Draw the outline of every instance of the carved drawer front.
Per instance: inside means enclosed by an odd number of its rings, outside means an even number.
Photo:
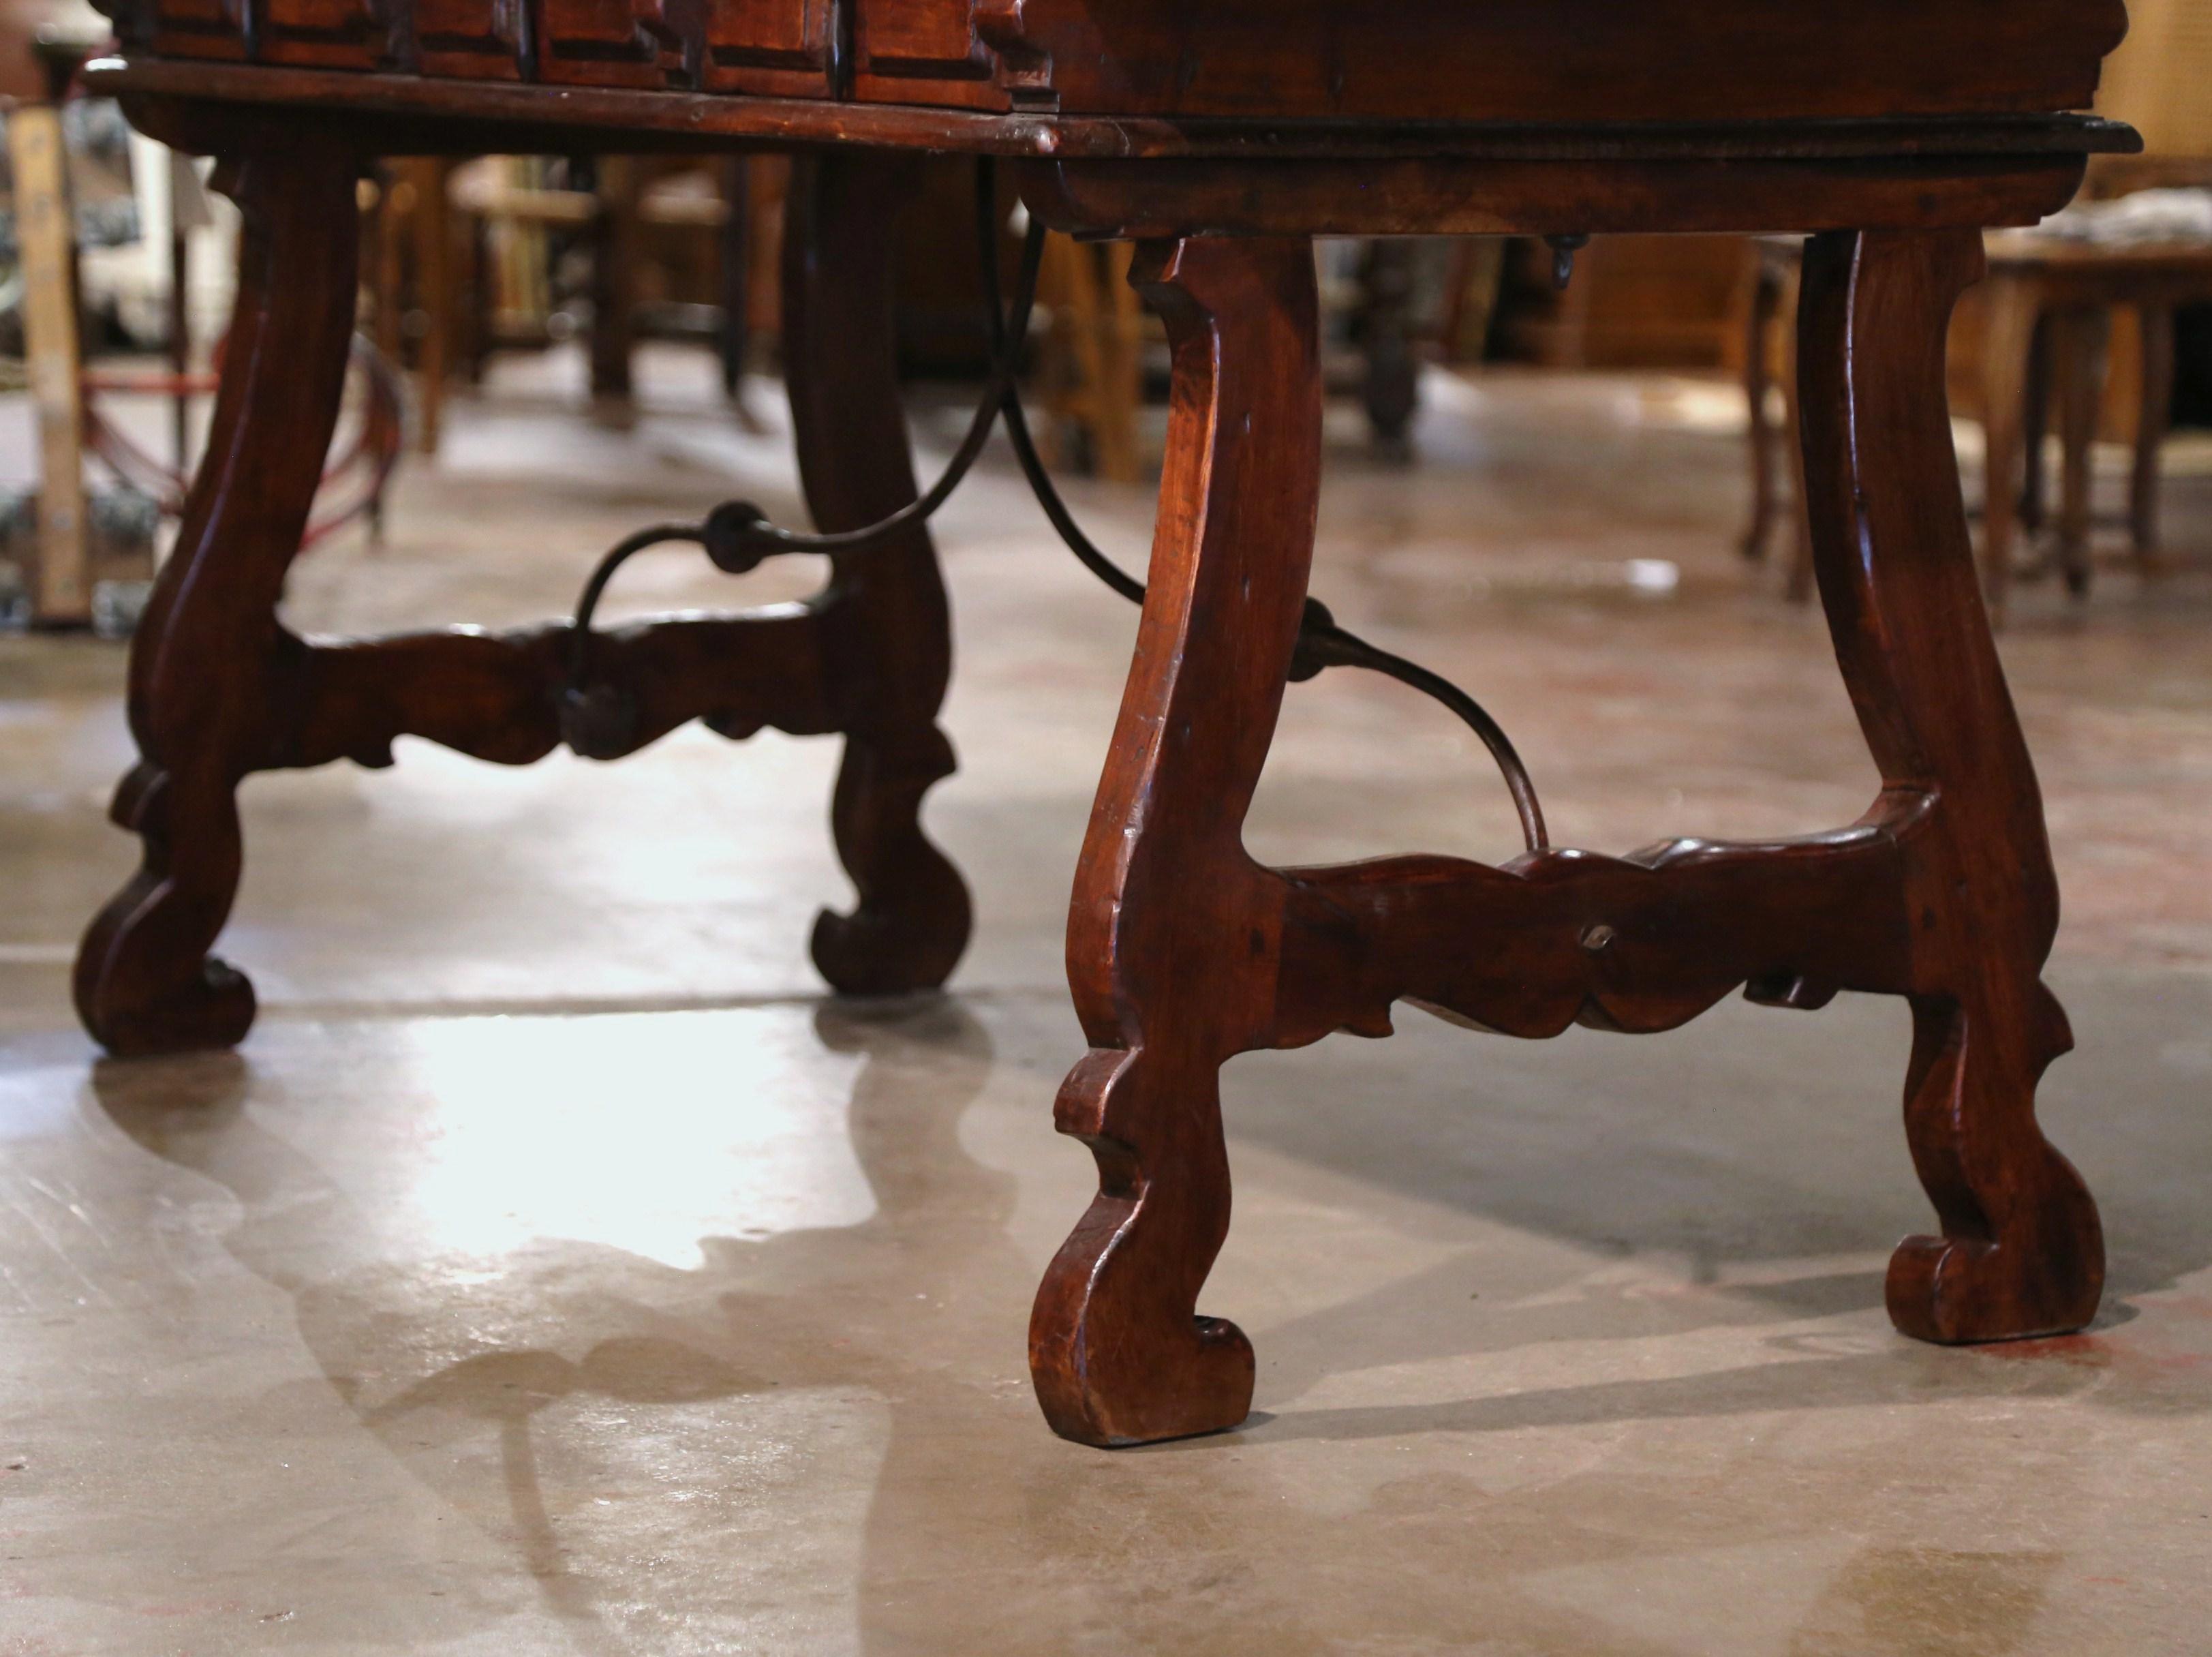
[[[161,0],[154,17],[151,39],[154,50],[160,56],[241,60],[247,55],[240,0]]]
[[[835,0],[708,0],[706,8],[707,50],[703,85],[710,88],[740,90],[784,96],[821,97],[830,94],[831,63],[836,25]]]
[[[409,9],[412,18],[412,62],[423,74],[465,78],[522,79],[521,52],[526,27],[524,0],[383,0],[383,3]]]
[[[538,78],[554,83],[653,88],[684,83],[687,56],[696,65],[697,28],[684,29],[687,8],[683,0],[533,0]],[[693,44],[687,53],[684,36],[688,32]]]
[[[1005,108],[1008,99],[993,82],[993,60],[971,21],[971,9],[1014,8],[1012,0],[102,0],[125,23],[123,33],[161,56],[256,61],[470,79],[536,80],[558,84],[645,88],[681,88],[798,97],[848,95],[890,101]],[[849,58],[838,87],[841,40]]]
[[[855,8],[854,94],[863,100],[936,105],[952,104],[996,110],[1008,107],[1009,97],[994,81],[994,59],[974,25],[980,0],[848,0]]]
[[[834,0],[535,0],[537,61],[540,79],[558,83],[649,88],[697,88],[817,97],[829,93]]]
[[[258,0],[258,56],[263,61],[319,67],[368,70],[388,64],[393,58],[386,21],[390,14],[370,0]]]

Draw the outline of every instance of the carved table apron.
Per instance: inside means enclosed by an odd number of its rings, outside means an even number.
[[[144,840],[144,868],[91,926],[77,967],[78,1006],[95,1037],[125,1055],[238,1042],[255,1010],[246,978],[211,957],[241,866],[235,787],[250,771],[346,759],[380,766],[404,734],[506,764],[534,761],[569,735],[561,695],[583,646],[568,624],[348,641],[300,639],[276,615],[334,422],[355,299],[356,178],[367,158],[418,152],[788,149],[795,153],[783,330],[802,482],[821,529],[857,531],[916,498],[893,376],[884,223],[902,188],[902,150],[1003,156],[1033,216],[1060,230],[1139,242],[1134,279],[1172,342],[1172,405],[1158,524],[1135,658],[1075,880],[1067,963],[1089,1048],[1060,1091],[1057,1124],[1093,1150],[1101,1189],[1046,1274],[1030,1323],[1030,1367],[1051,1426],[1094,1445],[1128,1444],[1231,1427],[1249,1411],[1255,1356],[1235,1325],[1197,1311],[1231,1209],[1216,1072],[1236,1053],[1387,1031],[1399,999],[1516,1036],[1673,1028],[1730,994],[1809,1009],[1845,990],[1905,996],[1915,1015],[1905,1128],[1940,1229],[1899,1246],[1887,1284],[1896,1325],[1924,1340],[1972,1343],[2078,1330],[2099,1305],[2103,1244],[2090,1196],[2035,1123],[2038,1078],[2071,1038],[2041,975],[2058,911],[2039,794],[1978,596],[1945,405],[1944,327],[1956,297],[1982,274],[1981,228],[2031,222],[2069,198],[2091,151],[2133,146],[2127,130],[2077,116],[2124,23],[2118,0],[1872,0],[1850,9],[1774,7],[1769,0],[248,0],[118,1],[124,53],[89,73],[153,137],[210,155],[246,215],[240,295],[206,460],[132,654],[129,714],[142,758],[118,790],[115,816]],[[1818,577],[1840,665],[1884,785],[1856,825],[1769,844],[1680,841],[1619,858],[1549,847],[1532,808],[1529,852],[1499,868],[1427,856],[1292,871],[1259,865],[1241,835],[1287,681],[1314,672],[1317,608],[1307,605],[1322,436],[1314,235],[1775,231],[1808,235],[1799,329],[1804,466]],[[936,716],[950,666],[945,600],[927,530],[902,518],[896,532],[837,553],[829,588],[809,604],[592,634],[593,686],[623,710],[588,751],[611,758],[696,718],[734,738],[766,727],[847,739],[832,820],[859,905],[817,923],[814,958],[836,989],[866,995],[940,984],[966,942],[967,891],[918,825],[923,793],[953,769]]]

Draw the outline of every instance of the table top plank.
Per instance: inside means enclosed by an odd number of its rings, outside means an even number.
[[[1795,0],[100,0],[132,56],[551,86],[808,98],[829,102],[1164,121],[1627,125],[2045,115],[2091,106],[2103,60],[2125,34],[2124,0],[1860,0],[1829,6]]]
[[[2125,125],[2081,115],[1665,123],[1285,121],[1088,116],[839,101],[464,80],[134,56],[95,59],[84,72],[87,89],[108,95],[193,101],[280,112],[301,123],[386,121],[379,153],[475,153],[494,140],[516,149],[539,148],[550,131],[617,130],[640,146],[726,148],[737,142],[790,147],[860,143],[901,148],[1060,159],[1410,159],[1433,156],[1527,161],[1800,160],[2135,153],[2141,141]]]

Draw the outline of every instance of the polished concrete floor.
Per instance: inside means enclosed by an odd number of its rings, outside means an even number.
[[[824,1000],[803,952],[812,911],[846,895],[822,826],[834,745],[684,733],[612,770],[567,758],[505,772],[408,743],[395,771],[257,777],[245,789],[250,872],[224,951],[257,977],[264,1013],[239,1055],[103,1063],[69,1017],[65,966],[76,929],[134,859],[102,812],[127,754],[114,646],[43,637],[0,646],[0,1654],[1319,1653],[1971,1657],[2212,1651],[2212,580],[2109,572],[2086,607],[2032,590],[2004,646],[2043,774],[2069,913],[2051,972],[2081,1040],[2045,1084],[2044,1118],[2102,1198],[2113,1264],[2106,1314],[2084,1337],[1989,1351],[1933,1350],[1893,1335],[1880,1304],[1888,1246],[1927,1222],[1896,1119],[1908,1029],[1898,1005],[1850,997],[1815,1017],[1730,1005],[1674,1036],[1515,1045],[1404,1014],[1397,1039],[1240,1059],[1226,1074],[1237,1226],[1203,1304],[1243,1324],[1261,1353],[1257,1413],[1240,1434],[1113,1455],[1054,1441],[1029,1398],[1023,1342],[1030,1288],[1092,1186],[1087,1154],[1051,1131],[1051,1093],[1080,1048],[1060,962],[1066,885],[1132,638],[1133,616],[1069,565],[996,460],[943,519],[961,662],[948,720],[963,761],[929,819],[977,891],[977,938],[949,996],[867,1007]],[[1563,840],[1618,851],[1682,831],[1759,835],[1848,821],[1874,782],[1819,624],[1735,557],[1741,424],[1724,387],[1668,380],[1437,380],[1413,471],[1370,460],[1352,411],[1334,411],[1317,588],[1346,620],[1468,683],[1516,734]],[[713,404],[698,358],[656,356],[643,418],[612,432],[575,411],[572,363],[518,364],[399,487],[387,545],[331,543],[299,568],[293,618],[318,631],[538,618],[565,605],[592,552],[635,524],[742,491],[792,510],[784,430],[764,387],[749,432]],[[1295,691],[1249,838],[1278,862],[1425,848],[1498,858],[1515,849],[1504,790],[1448,718],[1393,685],[1339,675]],[[2212,557],[2212,452],[2183,444],[2170,490],[2172,553]],[[671,552],[625,572],[623,606],[724,602],[737,588]],[[1142,491],[1073,488],[1101,539],[1140,559],[1151,506]],[[813,572],[786,569],[742,590],[794,593]],[[923,418],[932,455],[957,423],[949,409]]]

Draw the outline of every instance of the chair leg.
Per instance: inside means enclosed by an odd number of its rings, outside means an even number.
[[[832,699],[848,742],[832,807],[836,845],[860,899],[853,913],[823,912],[811,937],[815,964],[836,990],[857,996],[902,993],[941,986],[965,949],[972,914],[960,874],[924,834],[919,817],[927,790],[956,769],[951,745],[936,723],[951,667],[949,608],[930,536],[919,526],[890,545],[835,557],[825,643]],[[816,524],[831,533],[861,527],[896,512],[917,494],[896,374],[890,242],[883,230],[908,190],[908,173],[900,161],[853,152],[795,161],[788,200],[783,282],[785,358],[801,479]]]
[[[2095,1314],[2104,1280],[2103,1244],[2095,1206],[2075,1171],[2045,1140],[2034,1118],[2034,1091],[2046,1065],[2072,1045],[2063,1012],[2039,978],[2056,931],[2058,903],[2037,783],[1979,600],[1948,424],[1944,375],[1945,326],[1957,296],[1983,272],[1980,238],[1960,232],[1824,235],[1809,250],[1800,332],[1807,463],[1820,582],[1841,666],[1889,797],[1923,799],[1922,817],[1904,836],[1910,994],[1916,1024],[1905,1115],[1915,1163],[1940,1218],[1942,1235],[1907,1238],[1891,1262],[1887,1299],[1897,1327],[1922,1339],[1962,1343],[2078,1331]]]
[[[2131,477],[2130,524],[2133,545],[2139,564],[2148,571],[2156,569],[2159,550],[2160,455],[2170,428],[2177,365],[2173,311],[2166,306],[2145,305],[2139,313],[2142,343],[2142,395]]]
[[[1770,416],[1769,403],[1772,381],[1771,353],[1772,332],[1781,311],[1783,277],[1762,247],[1754,246],[1752,254],[1755,267],[1746,302],[1743,382],[1748,412],[1748,453],[1752,491],[1751,515],[1739,548],[1747,562],[1762,562],[1766,555],[1780,502],[1775,473],[1779,441]]]
[[[2106,375],[2111,326],[2110,311],[2100,308],[2069,314],[2058,338],[2063,342],[2057,360],[2063,456],[2058,560],[2068,590],[2076,597],[2087,596],[2093,579],[2094,448]]]
[[[718,349],[725,397],[741,405],[750,344],[748,321],[750,307],[750,155],[738,155],[726,158],[718,171],[720,193],[726,216],[718,240],[719,265],[717,286],[721,314]]]
[[[1982,580],[1991,620],[2001,627],[2006,615],[2012,578],[2027,438],[2031,356],[2035,353],[2040,301],[2031,282],[2000,271],[1989,280],[1981,368],[1985,443]]]
[[[626,409],[632,399],[639,266],[642,258],[640,168],[636,158],[605,155],[597,161],[598,211],[591,235],[591,321],[588,337],[591,392],[595,402],[611,410]]]
[[[1814,564],[1804,476],[1804,454],[1800,387],[1796,370],[1795,332],[1791,329],[1787,345],[1787,372],[1784,378],[1785,403],[1784,442],[1791,482],[1791,562],[1784,591],[1792,603],[1808,603],[1814,591]],[[1802,289],[1802,266],[1794,263],[1786,277],[1782,298],[1787,314],[1796,315]]]
[[[1306,239],[1197,239],[1144,247],[1133,278],[1166,322],[1174,354],[1173,399],[1152,576],[1133,667],[1077,875],[1067,945],[1071,982],[1091,1049],[1060,1088],[1056,1122],[1091,1147],[1101,1173],[1098,1196],[1047,1271],[1030,1329],[1031,1370],[1048,1420],[1064,1436],[1103,1447],[1229,1429],[1248,1414],[1254,1378],[1253,1349],[1233,1324],[1196,1314],[1198,1294],[1227,1233],[1231,1192],[1216,1073],[1229,1057],[1268,1040],[1283,912],[1279,884],[1244,851],[1241,827],[1267,755],[1291,663],[1311,556],[1320,469],[1321,405],[1314,267]]]
[[[2047,469],[2045,453],[2049,429],[2052,395],[2054,337],[2061,332],[2060,318],[2046,314],[2036,323],[2028,354],[2023,393],[2023,477],[2020,487],[2018,521],[2021,528],[2033,535],[2044,528],[2047,514]]]
[[[1364,362],[1362,398],[1376,450],[1384,458],[1401,461],[1411,459],[1409,435],[1419,403],[1419,372],[1411,336],[1411,312],[1417,275],[1415,243],[1404,238],[1377,238],[1366,243],[1359,269],[1361,295],[1359,322]]]
[[[240,875],[243,847],[234,791],[244,776],[268,762],[304,646],[281,628],[276,614],[288,568],[298,551],[336,422],[354,318],[357,276],[356,157],[296,135],[225,163],[216,181],[243,209],[239,293],[207,449],[187,503],[175,551],[163,567],[132,646],[128,714],[141,758],[119,788],[112,814],[143,838],[143,866],[90,926],[74,973],[77,1009],[92,1035],[118,1056],[232,1045],[245,1036],[256,1011],[249,981],[208,952],[226,922]]]

